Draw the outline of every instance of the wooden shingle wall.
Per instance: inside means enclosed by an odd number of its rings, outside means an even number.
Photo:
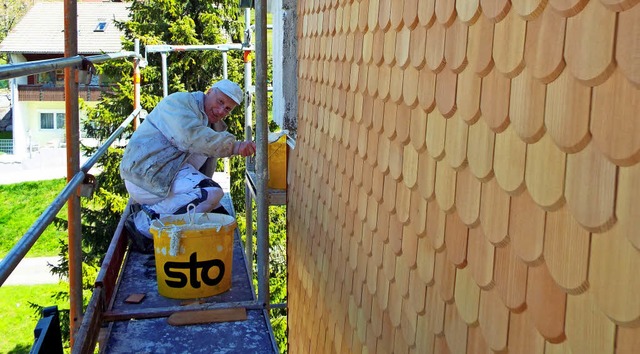
[[[303,0],[298,3],[299,110],[297,143],[289,166],[289,336],[291,353],[494,353],[639,353],[640,347],[640,7],[636,0]]]

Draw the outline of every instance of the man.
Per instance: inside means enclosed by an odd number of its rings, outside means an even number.
[[[145,253],[153,253],[152,236],[149,231],[150,224],[153,219],[165,216],[186,213],[188,205],[193,204],[196,212],[210,212],[227,213],[220,203],[224,193],[217,183],[199,171],[208,158],[228,157],[233,155],[248,156],[255,154],[255,142],[245,141],[236,141],[236,137],[226,131],[227,127],[223,120],[236,106],[242,103],[243,93],[239,86],[227,79],[216,82],[207,92],[176,92],[162,99],[132,136],[125,150],[120,167],[120,172],[131,198],[140,205],[132,214],[125,224],[132,235],[132,248]]]

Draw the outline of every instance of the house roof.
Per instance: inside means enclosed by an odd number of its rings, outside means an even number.
[[[31,8],[0,44],[0,52],[24,53],[29,54],[64,54],[64,2],[41,2],[34,4]],[[113,19],[126,20],[129,12],[126,2],[77,2],[78,52],[80,54],[97,54],[121,51],[121,33],[113,24]],[[100,22],[107,22],[104,31],[94,31]]]

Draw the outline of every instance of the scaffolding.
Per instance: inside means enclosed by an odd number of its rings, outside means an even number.
[[[125,272],[121,269],[125,256],[127,236],[123,228],[128,209],[124,213],[103,262],[103,266],[95,283],[94,293],[85,314],[82,308],[82,268],[80,191],[94,188],[94,180],[88,172],[109,147],[122,133],[127,126],[133,122],[134,130],[145,113],[140,107],[140,67],[146,63],[140,53],[138,40],[133,52],[124,52],[85,57],[77,54],[77,38],[68,34],[77,33],[76,1],[65,0],[65,58],[0,66],[0,80],[59,69],[65,69],[65,116],[67,159],[67,184],[63,190],[0,263],[0,287],[51,222],[66,202],[68,207],[70,309],[71,343],[73,353],[90,352],[95,345],[103,321],[114,321],[132,316],[129,312],[122,318],[108,312],[108,306],[112,306],[117,291],[122,285],[120,276]],[[252,105],[251,94],[256,93],[256,141],[257,149],[255,163],[248,161],[255,179],[247,177],[247,218],[251,217],[251,198],[255,198],[257,207],[257,275],[258,281],[257,298],[249,301],[227,301],[223,304],[200,304],[186,309],[176,306],[168,307],[163,310],[151,311],[146,310],[146,315],[138,318],[150,318],[165,317],[174,312],[234,308],[240,307],[261,312],[268,319],[269,299],[268,263],[269,259],[268,228],[267,153],[267,115],[266,0],[257,0],[256,5],[256,49],[244,44],[226,44],[186,48],[178,46],[149,46],[148,52],[157,51],[163,55],[163,93],[167,96],[166,81],[166,53],[173,50],[221,50],[226,60],[226,50],[256,51],[256,76],[255,85],[251,85],[251,61],[245,61],[245,112],[245,138],[251,141]],[[91,69],[92,64],[120,58],[132,58],[134,63],[134,110],[85,164],[80,167],[78,87],[77,74]],[[248,222],[245,263],[253,258],[252,229]],[[265,327],[270,333],[271,351],[278,352],[268,320]],[[245,28],[250,29],[249,9],[245,9]]]

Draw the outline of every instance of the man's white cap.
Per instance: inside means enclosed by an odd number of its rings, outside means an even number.
[[[230,98],[239,105],[243,103],[243,92],[241,88],[234,82],[227,79],[223,79],[213,84],[212,88],[217,88],[223,93]]]

